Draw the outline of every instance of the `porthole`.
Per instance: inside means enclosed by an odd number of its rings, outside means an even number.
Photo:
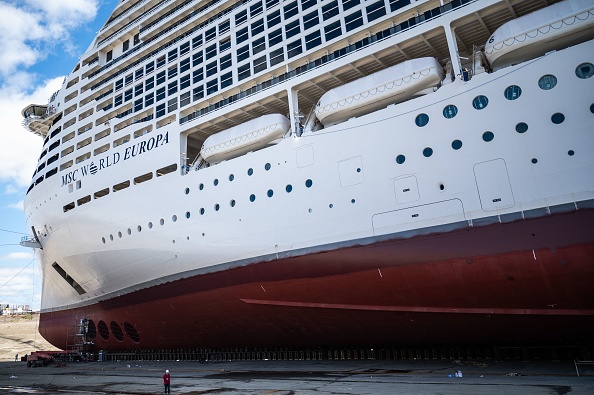
[[[575,154],[574,150],[569,150],[568,153],[569,156],[573,156]]]
[[[305,185],[308,189],[309,188],[311,187],[313,183],[311,179],[307,179],[305,183]]]
[[[205,210],[206,209],[202,208],[200,210],[200,215],[204,215],[205,214]]]
[[[487,107],[489,101],[487,97],[483,95],[478,95],[480,96],[475,97],[472,102],[473,107],[478,110],[481,110]]]
[[[201,183],[199,185],[199,190],[203,190],[204,189],[204,185],[205,184]]]
[[[103,340],[108,340],[109,338],[109,330],[106,323],[102,320],[101,319],[98,323],[97,328],[100,335]]]
[[[137,231],[140,232],[141,232],[142,229],[140,225],[137,226]]]
[[[110,324],[110,329],[117,341],[121,341],[120,342],[124,340],[124,338],[122,330],[118,323],[117,323],[114,321],[113,320]]]
[[[178,216],[174,215],[172,217],[172,222],[176,222],[177,221],[177,217]]]
[[[185,192],[186,195],[189,194],[190,190],[191,189],[187,188],[186,187]]]
[[[121,238],[122,238],[122,232],[120,231],[118,231],[118,237]]]
[[[128,322],[124,322],[124,329],[126,333],[131,340],[136,343],[140,343],[140,337],[133,325]]]
[[[256,198],[257,197],[253,194],[251,194],[249,200],[251,201],[249,202],[254,202]]]
[[[103,236],[102,239],[103,244],[107,243],[106,242],[105,238]]]
[[[397,164],[403,164],[405,161],[405,156],[400,154],[400,155],[397,156],[396,159]]]
[[[504,94],[505,98],[509,100],[515,100],[521,96],[522,91],[520,87],[516,85],[511,85],[505,89]]]
[[[418,127],[423,127],[427,125],[429,121],[429,116],[427,115],[428,114],[422,113],[416,116],[415,123]]]
[[[594,114],[594,103],[592,104],[591,104],[590,108],[590,112]]]
[[[232,174],[230,174],[228,178],[230,180],[228,181],[233,181],[234,179],[234,175]]]
[[[220,206],[218,203],[214,205],[214,207],[215,211],[219,211],[220,207]]]
[[[432,156],[433,152],[432,148],[428,147],[427,147],[423,149],[423,154],[425,157],[429,157]]]
[[[112,242],[113,240],[114,239],[112,234],[111,233],[109,237]]]
[[[357,201],[355,199],[351,199],[351,203],[353,204]]]
[[[357,168],[356,171],[358,173],[359,173],[363,170],[361,168]]]
[[[447,105],[443,110],[443,115],[445,118],[450,119],[456,116],[458,111],[457,107],[454,105]]]
[[[333,208],[333,204],[329,204],[329,208]]]
[[[219,181],[218,179],[214,179],[213,181],[213,185],[216,186],[218,185]]]
[[[152,229],[153,225],[152,222],[148,222],[148,228],[151,229]]]
[[[528,130],[528,126],[526,123],[522,122],[521,122],[516,125],[515,129],[517,132],[518,133],[524,133]]]
[[[565,121],[565,116],[561,113],[556,113],[551,116],[551,121],[555,124],[560,124]]]
[[[457,140],[452,141],[451,146],[454,150],[459,150],[461,148],[463,144],[462,144],[461,140],[455,139]]]
[[[489,142],[493,140],[494,138],[494,134],[492,132],[488,131],[483,133],[482,138],[485,142]]]
[[[130,228],[127,229],[127,234],[130,235],[132,234],[130,233],[132,233]]]
[[[233,207],[235,207],[236,203],[236,202],[233,198],[230,202],[230,206]]]
[[[160,225],[164,225],[164,219],[160,219]]]
[[[557,78],[553,75],[548,74],[541,77],[538,82],[539,87],[543,90],[548,90],[552,89],[556,86],[557,82]]]
[[[185,215],[188,220],[191,216],[191,214],[188,210]]]
[[[253,169],[251,168],[249,168],[247,172],[248,176],[254,175],[253,174]]]
[[[587,79],[593,76],[594,74],[594,65],[590,63],[583,63],[579,65],[578,66],[575,71],[576,76],[581,79]]]
[[[265,166],[265,170],[268,171],[271,169],[271,165],[270,163],[266,163]]]
[[[535,158],[532,158],[531,161],[531,163],[535,164],[539,161]]]
[[[273,196],[274,193],[272,189],[270,189],[267,191],[267,195],[269,198]]]

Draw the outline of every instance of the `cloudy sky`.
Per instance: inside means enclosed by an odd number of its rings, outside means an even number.
[[[23,201],[41,150],[42,139],[25,130],[21,125],[22,117],[20,112],[28,104],[46,104],[52,93],[59,89],[64,78],[73,68],[91,43],[95,35],[110,15],[119,0],[0,0],[0,91],[0,304],[19,305],[30,305],[34,310],[39,310],[41,289],[40,269],[30,249],[20,247],[19,243],[22,236],[29,233],[23,210]]]

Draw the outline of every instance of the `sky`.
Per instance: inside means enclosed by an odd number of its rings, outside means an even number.
[[[53,93],[59,90],[64,79],[73,69],[115,7],[119,0],[0,0],[0,92],[0,305],[28,305],[35,311],[40,310],[41,284],[40,268],[32,249],[21,247],[19,243],[22,236],[32,234],[25,220],[23,202],[42,147],[43,139],[21,127],[21,109],[30,104],[46,104]]]

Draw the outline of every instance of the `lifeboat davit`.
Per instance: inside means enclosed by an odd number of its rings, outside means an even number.
[[[493,70],[541,56],[553,50],[557,50],[586,41],[594,37],[594,2],[590,0],[567,0],[542,9],[508,22],[498,28],[485,45],[485,55]]]
[[[284,116],[280,114],[268,114],[215,134],[207,138],[204,142],[200,152],[203,159],[209,163],[216,163],[243,155],[251,151],[254,151],[276,143],[290,130],[290,121]]]
[[[330,90],[323,95],[318,102],[315,110],[316,116],[325,127],[376,111],[389,105],[405,101],[426,89],[439,86],[444,77],[443,68],[435,58],[429,57],[409,60]]]

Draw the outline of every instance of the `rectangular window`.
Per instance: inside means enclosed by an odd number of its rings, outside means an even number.
[[[132,93],[132,89],[128,89],[130,90],[126,90],[124,94],[124,101],[126,102],[132,99],[133,94]]]
[[[123,43],[122,49],[123,47],[123,52],[127,51],[129,48],[130,44],[129,40],[125,40]]]
[[[217,92],[218,90],[218,84],[217,79],[215,79],[208,82],[207,83],[207,94],[211,94]]]
[[[199,82],[203,80],[203,69],[201,68],[197,70],[194,70],[192,76],[192,80],[194,84]]]
[[[217,73],[217,62],[215,59],[215,61],[210,63],[206,65],[206,76],[208,77],[213,75]]]
[[[133,76],[134,75],[130,74],[126,76],[124,82],[125,86],[126,86],[130,85],[133,81]]]
[[[168,96],[170,96],[178,91],[178,82],[177,80],[168,84]]]
[[[253,4],[250,8],[250,17],[253,18],[253,17],[262,13],[263,7],[262,2],[257,2],[259,3]]]
[[[167,112],[169,113],[176,110],[177,108],[177,97],[168,101],[168,107]]]
[[[110,62],[113,58],[113,51],[111,50],[106,53],[106,62]]]
[[[266,0],[266,9],[269,10],[276,5],[279,4],[279,0]]]
[[[139,34],[137,34],[133,36],[133,45],[136,45],[140,43]]]
[[[228,72],[228,73],[222,75],[221,78],[221,88],[224,88],[228,86],[232,85],[233,80],[232,79],[232,72]]]
[[[301,39],[299,39],[287,45],[287,56],[289,59],[293,57],[302,53]]]
[[[278,48],[280,49],[275,50],[270,53],[270,65],[273,66],[284,61],[284,48]]]
[[[287,24],[285,29],[286,39],[288,39],[300,33],[300,20],[298,19],[294,21]]]
[[[178,73],[177,65],[174,66],[168,69],[168,79],[174,78]]]
[[[123,88],[123,79],[120,79],[116,81],[115,86],[115,90],[117,91]]]
[[[303,20],[304,22],[304,29],[306,30],[319,24],[319,20],[318,11],[316,10],[304,16]]]
[[[209,42],[211,40],[216,37],[216,27],[212,27],[214,28],[211,28],[205,32],[205,42]]]
[[[320,45],[321,45],[321,36],[320,31],[314,31],[314,32],[310,34],[305,36],[306,47],[308,51],[309,50]]]
[[[283,7],[284,15],[284,19],[285,21],[297,14],[299,10],[297,1],[294,1],[294,2],[288,5]]]
[[[397,10],[405,6],[410,4],[410,0],[390,0],[390,8],[392,12]]]
[[[158,89],[157,88],[156,95],[156,100],[159,101],[165,98],[165,87],[163,87]]]
[[[341,35],[342,34],[341,29],[340,20],[335,22],[334,22],[324,27],[325,37],[326,41],[329,41]]]
[[[156,118],[157,118],[161,117],[165,115],[165,103],[164,103],[157,105],[156,110]]]
[[[116,107],[122,104],[123,100],[122,102],[122,96],[121,94],[116,96],[115,95],[114,102],[114,107]]]
[[[147,75],[153,72],[154,70],[154,61],[149,62],[151,63],[146,64],[145,69],[145,74]]]
[[[193,67],[195,67],[203,62],[203,52],[201,51],[197,53],[195,53],[192,57],[192,63]]]
[[[235,25],[238,26],[243,23],[247,20],[247,10],[244,10],[235,15]]]
[[[226,39],[220,41],[219,44],[219,53],[221,53],[227,50],[231,47],[231,42],[230,38],[226,38]]]
[[[185,43],[183,43],[180,47],[180,57],[186,54],[190,51],[190,43],[189,41]]]
[[[135,70],[135,80],[137,80],[142,77],[144,73],[144,69],[142,68]]]
[[[157,77],[156,80],[157,86],[165,82],[166,76],[166,72],[164,71],[157,73]]]
[[[190,69],[190,57],[183,59],[180,63],[180,74]]]
[[[324,21],[325,21],[339,14],[338,1],[336,0],[322,7],[322,14]]]
[[[180,90],[182,90],[190,86],[190,74],[185,74],[187,75],[182,76],[179,81],[180,81]]]
[[[302,9],[305,10],[314,6],[317,4],[317,0],[302,0]]]
[[[168,52],[168,62],[170,62],[176,59],[178,54],[177,48],[174,49]]]
[[[246,64],[239,67],[238,70],[238,79],[241,80],[242,80],[249,77],[251,74],[251,67],[250,63],[246,63]]]
[[[357,11],[352,14],[345,17],[345,27],[347,32],[355,29],[363,25],[363,22],[362,13],[360,9],[359,11]]]
[[[205,57],[207,61],[209,59],[216,55],[217,51],[217,44],[214,44],[206,48]]]
[[[180,96],[180,108],[188,105],[189,103],[190,105],[190,93],[189,91],[184,93]]]
[[[273,32],[268,35],[269,45],[271,47],[283,41],[282,33],[282,29],[279,29]]]
[[[383,16],[386,15],[386,10],[384,0],[380,0],[375,3],[371,4],[371,5],[366,7],[368,23]]]
[[[143,98],[141,98],[136,100],[135,99],[134,106],[134,112],[138,112],[138,111],[142,110],[143,106]]]
[[[232,65],[231,54],[230,54],[223,56],[220,60],[220,70],[224,70],[228,68]]]
[[[250,56],[249,49],[249,45],[245,45],[247,46],[242,47],[237,50],[237,61],[240,62],[246,59]]]
[[[360,4],[360,0],[343,0],[343,8],[345,11],[354,7]]]
[[[192,41],[192,49],[196,49],[197,48],[203,44],[202,36],[200,33],[199,35],[193,38]]]
[[[236,39],[237,44],[241,43],[247,40],[248,38],[248,28],[246,27],[237,32]]]
[[[152,93],[148,93],[145,97],[145,107],[147,107],[153,104],[154,104],[154,92],[150,92]]]
[[[147,91],[151,89],[153,89],[154,85],[154,77],[149,77],[145,82],[145,90]]]
[[[263,19],[261,19],[251,24],[251,36],[253,37],[258,34],[264,31],[264,23]]]
[[[193,90],[192,97],[193,95],[192,100],[195,101],[202,99],[204,96],[204,88],[201,84],[200,86],[194,88]]]
[[[261,37],[261,38],[254,40],[252,44],[252,54],[254,55],[266,49],[265,42],[265,37]]]
[[[266,69],[267,67],[266,59],[266,55],[263,56],[254,60],[253,64],[254,70],[254,74],[256,74]]]
[[[269,29],[274,26],[275,26],[281,22],[280,11],[281,10],[278,10],[272,13],[267,16],[267,25],[268,29]]]
[[[165,65],[166,61],[165,60],[165,56],[163,56],[159,58],[158,57],[156,67],[157,69]]]
[[[134,89],[134,95],[137,96],[138,96],[143,93],[143,84],[141,83],[139,84],[137,84]]]

